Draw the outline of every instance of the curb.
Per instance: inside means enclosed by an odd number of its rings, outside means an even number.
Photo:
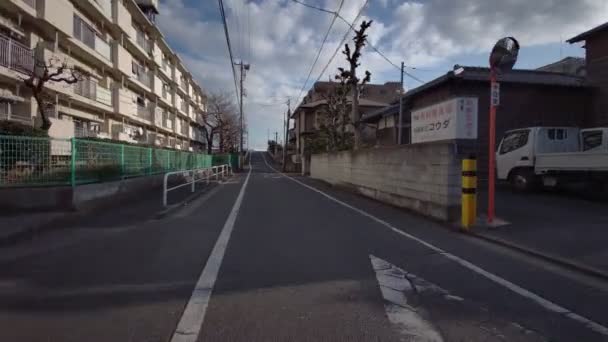
[[[483,240],[527,254],[531,256],[539,258],[562,267],[604,280],[608,280],[608,272],[584,265],[561,257],[546,253],[512,242],[503,239],[472,232],[463,232],[464,234]]]

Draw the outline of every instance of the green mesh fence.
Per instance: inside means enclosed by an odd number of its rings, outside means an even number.
[[[176,150],[160,149],[82,139],[57,139],[0,135],[0,187],[21,186],[73,185],[108,181],[159,174],[167,172],[208,167],[213,165],[234,164],[235,155],[209,155]]]

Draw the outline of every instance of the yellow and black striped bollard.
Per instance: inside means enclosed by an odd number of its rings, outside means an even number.
[[[475,155],[462,160],[462,201],[461,205],[462,209],[461,217],[462,221],[462,228],[467,231],[475,224],[477,213],[476,197],[477,179],[476,173],[477,171]]]

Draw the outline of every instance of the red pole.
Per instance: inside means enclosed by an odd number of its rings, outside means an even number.
[[[495,138],[496,130],[496,107],[493,98],[491,94],[489,124],[489,141],[488,176],[488,222],[492,223],[495,217],[495,152],[496,136]],[[492,68],[490,72],[491,91],[492,93],[497,82],[495,70]]]

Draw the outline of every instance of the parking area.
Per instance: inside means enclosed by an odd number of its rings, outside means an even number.
[[[528,193],[517,193],[506,187],[499,187],[496,198],[496,208],[497,216],[511,224],[496,228],[481,228],[476,231],[485,236],[497,238],[544,254],[561,258],[573,263],[579,264],[608,273],[608,201],[604,197],[583,188],[562,189],[558,191],[548,190],[538,190]],[[487,195],[480,194],[480,214],[485,213]]]

